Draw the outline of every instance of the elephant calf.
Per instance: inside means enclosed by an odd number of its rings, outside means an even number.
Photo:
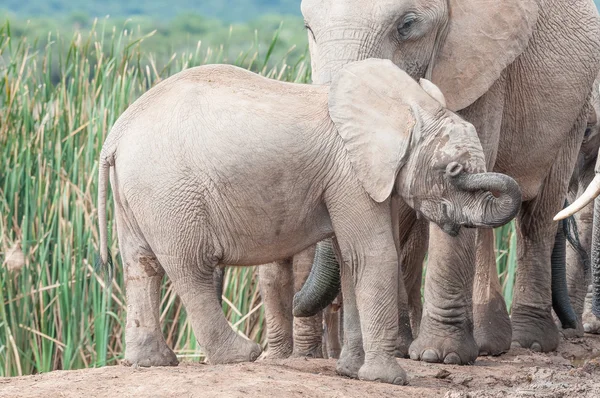
[[[462,227],[484,224],[493,228],[512,219],[520,207],[521,193],[515,181],[505,175],[485,172],[484,155],[474,127],[443,107],[442,92],[426,80],[420,85],[388,60],[366,60],[347,65],[329,87],[285,83],[265,78],[233,66],[215,65],[189,69],[159,83],[128,108],[115,124],[102,149],[99,168],[100,259],[107,264],[106,194],[109,170],[114,195],[118,237],[125,270],[127,300],[126,361],[144,366],[177,364],[177,360],[165,342],[159,327],[159,286],[164,272],[169,276],[188,313],[195,334],[210,363],[228,363],[256,360],[261,347],[237,334],[226,322],[214,292],[213,271],[218,264],[255,265],[286,258],[334,234],[336,250],[343,260],[342,281],[346,315],[354,326],[345,332],[348,340],[337,368],[362,379],[404,384],[407,377],[393,356],[397,335],[397,258],[390,211],[390,196],[398,194],[415,210],[453,235]]]

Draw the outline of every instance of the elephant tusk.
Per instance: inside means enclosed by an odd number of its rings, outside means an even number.
[[[600,174],[597,174],[581,196],[574,201],[571,205],[564,209],[560,212],[554,217],[554,221],[559,221],[571,216],[576,213],[582,209],[596,198],[600,193]]]

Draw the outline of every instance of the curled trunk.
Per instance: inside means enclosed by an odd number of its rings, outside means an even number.
[[[493,228],[501,226],[507,223],[515,217],[519,211],[522,200],[522,195],[519,187],[515,180],[508,176],[503,174],[495,173],[486,173],[471,174],[463,173],[450,177],[451,184],[464,191],[469,192],[482,191],[482,197],[475,201],[470,201],[463,211],[466,220],[462,224],[469,227],[476,227]]]
[[[551,278],[552,305],[554,310],[561,323],[563,329],[577,329],[577,317],[572,307],[568,293],[566,274],[566,251],[565,222],[564,220],[559,223],[551,258],[552,280]]]
[[[295,294],[293,301],[293,315],[296,317],[309,317],[315,315],[329,305],[337,296],[341,288],[340,273],[340,268],[333,249],[333,243],[331,238],[318,243],[314,260],[309,276],[300,291]]]

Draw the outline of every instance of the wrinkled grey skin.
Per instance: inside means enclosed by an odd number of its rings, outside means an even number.
[[[590,89],[599,69],[600,31],[597,12],[592,2],[585,0],[512,0],[482,3],[475,0],[302,0],[302,10],[307,26],[315,83],[328,83],[345,63],[369,57],[390,59],[415,77],[429,76],[445,95],[449,106],[475,125],[486,156],[487,168],[514,176],[523,190],[523,205],[517,219],[518,237],[518,270],[511,319],[507,313],[496,274],[491,231],[462,230],[457,237],[450,237],[433,224],[430,229],[429,261],[425,284],[425,303],[418,336],[409,349],[411,358],[434,362],[471,364],[479,354],[498,354],[509,349],[511,343],[543,352],[557,348],[559,335],[551,314],[552,303],[550,258],[557,229],[551,217],[562,208],[586,127]],[[411,252],[414,248],[401,246],[400,256],[415,259],[401,265],[408,274],[418,274],[410,267],[420,267],[423,252]],[[404,219],[403,223],[419,225],[415,215]],[[418,286],[407,284],[408,297]],[[399,242],[409,241],[412,229]]]
[[[502,174],[486,173],[482,147],[472,126],[442,106],[443,98],[438,88],[423,81],[422,87],[389,61],[371,59],[346,65],[329,87],[293,84],[270,80],[234,66],[214,65],[189,69],[161,82],[141,97],[122,114],[106,139],[100,156],[98,211],[100,223],[100,251],[102,263],[108,263],[106,205],[109,174],[114,197],[118,237],[124,265],[127,299],[126,362],[143,366],[177,364],[176,356],[166,344],[159,325],[159,288],[162,277],[167,274],[186,308],[196,337],[211,364],[256,360],[261,347],[237,334],[228,324],[216,298],[213,274],[219,263],[234,266],[263,264],[289,257],[335,234],[335,249],[342,261],[342,291],[345,302],[345,317],[359,327],[344,331],[347,339],[356,339],[343,350],[360,342],[360,358],[340,357],[338,371],[345,375],[395,384],[406,383],[406,375],[393,357],[397,335],[398,260],[391,217],[390,198],[398,196],[423,216],[448,230],[457,231],[463,226],[500,225],[513,218],[519,208],[522,193],[514,180]]]
[[[590,203],[573,216],[576,222],[579,242],[586,254],[588,264],[583,264],[583,260],[579,252],[571,245],[567,245],[567,278],[569,295],[578,318],[577,329],[574,336],[582,336],[584,331],[588,333],[600,333],[600,321],[592,312],[592,291],[588,291],[588,286],[591,281],[590,264],[589,264],[592,246],[594,204]],[[590,111],[585,136],[569,188],[568,200],[571,204],[585,191],[592,181],[595,175],[595,170],[600,144],[600,125],[598,117],[600,113],[600,76],[594,83],[592,94]]]

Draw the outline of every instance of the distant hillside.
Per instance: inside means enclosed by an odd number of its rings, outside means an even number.
[[[107,15],[114,17],[127,17],[137,15],[142,15],[161,18],[169,18],[186,13],[198,14],[231,22],[238,22],[251,20],[265,14],[294,15],[300,15],[300,6],[301,0],[1,0],[0,9],[5,9],[19,17],[54,16],[63,16],[75,14],[81,14],[93,17],[103,17]]]

